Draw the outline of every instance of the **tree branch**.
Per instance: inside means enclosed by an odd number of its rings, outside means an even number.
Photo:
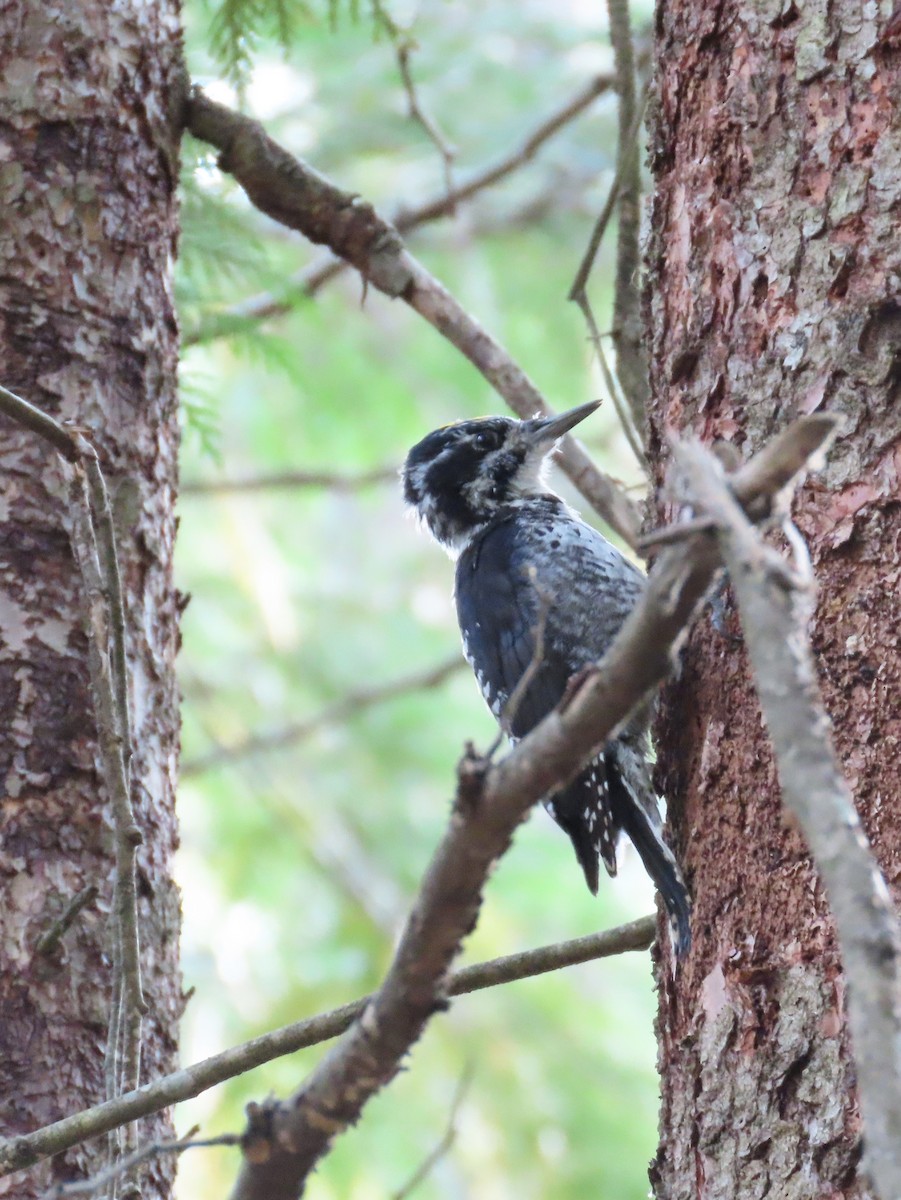
[[[671,655],[717,570],[716,542],[705,533],[661,553],[644,593],[607,654],[564,708],[555,710],[496,765],[478,757],[470,746],[458,769],[458,789],[451,822],[431,862],[383,984],[344,1039],[328,1053],[289,1102],[252,1106],[244,1163],[231,1200],[293,1200],[335,1137],[357,1121],[367,1101],[392,1079],[432,1016],[447,1005],[446,975],[463,939],[475,925],[486,879],[534,802],[572,779],[669,671]],[[794,453],[793,475],[803,468],[808,456],[800,451],[809,440],[818,445],[834,428],[832,420],[804,417],[780,437],[783,465],[790,446]],[[731,477],[736,494],[756,499],[764,475],[757,457]]]
[[[35,944],[36,952],[49,957],[55,953],[62,939],[75,922],[82,911],[94,902],[100,892],[96,885],[92,884],[82,889],[72,898],[52,925],[40,935]]]
[[[465,1068],[458,1083],[452,1102],[446,1128],[441,1138],[402,1187],[393,1194],[391,1200],[406,1200],[428,1176],[439,1161],[447,1155],[457,1138],[457,1117],[464,1098],[472,1080],[473,1072],[471,1062]]]
[[[422,225],[454,213],[459,205],[512,174],[533,159],[542,145],[589,107],[597,97],[614,87],[615,76],[597,75],[570,99],[534,129],[517,148],[476,173],[450,193],[445,191],[411,208],[398,207],[391,224],[401,233],[407,233]],[[328,282],[346,269],[347,263],[331,255],[294,275],[283,294],[264,293],[248,299],[205,321],[197,330],[187,333],[182,342],[187,346],[208,341],[245,327],[249,321],[266,319],[291,312],[301,297],[312,297]]]
[[[414,45],[409,39],[402,39],[396,43],[396,53],[400,73],[407,99],[409,116],[418,123],[441,157],[443,164],[446,194],[450,196],[453,192],[453,164],[458,151],[446,138],[435,121],[422,106],[412,74],[410,60]]]
[[[67,1197],[94,1195],[103,1187],[118,1180],[123,1174],[132,1174],[137,1167],[150,1159],[165,1154],[181,1154],[190,1149],[240,1145],[240,1138],[236,1135],[222,1135],[205,1139],[193,1139],[193,1131],[187,1137],[170,1141],[148,1143],[88,1179],[57,1184],[43,1195],[42,1200],[63,1200]]]
[[[864,1160],[883,1200],[901,1196],[901,932],[888,889],[866,839],[847,784],[839,768],[818,683],[809,633],[816,595],[803,541],[793,526],[785,529],[802,569],[793,571],[760,537],[732,498],[718,462],[698,444],[686,444],[676,450],[690,499],[720,530],[719,540],[740,611],[744,635],[778,767],[783,801],[799,824],[826,889],[835,920],[848,988],[847,1002],[864,1126]]]
[[[513,829],[535,800],[572,776],[624,717],[667,672],[672,651],[717,570],[716,547],[708,534],[696,534],[691,540],[660,553],[643,599],[629,618],[598,672],[589,677],[563,713],[552,713],[499,764],[485,767],[471,757],[463,763],[458,801],[448,834],[439,848],[383,990],[363,1006],[371,1011],[355,1032],[320,1067],[310,1081],[326,1099],[334,1088],[334,1066],[352,1066],[353,1052],[370,1039],[376,1070],[357,1079],[355,1098],[341,1093],[342,1109],[323,1127],[304,1120],[304,1159],[315,1161],[348,1120],[348,1105],[357,1112],[392,1073],[434,1009],[450,992],[445,974],[459,940],[473,923],[482,885],[495,858],[509,843]],[[115,1099],[0,1145],[0,1173],[24,1169],[41,1159],[201,1092],[262,1062],[339,1033],[361,1010],[356,1003],[333,1014],[272,1033]],[[757,517],[769,513],[775,494],[791,482],[835,427],[826,415],[812,415],[794,422],[730,478],[735,498]],[[412,1006],[415,1020],[398,1032],[394,1014]],[[304,1090],[298,1112],[307,1119],[315,1092]],[[288,1155],[280,1147],[269,1159],[269,1170]],[[405,994],[408,983],[416,984],[412,997]]]
[[[467,358],[519,416],[527,418],[549,411],[546,401],[530,379],[493,338],[405,248],[397,230],[377,215],[370,203],[343,191],[269,139],[261,125],[212,101],[194,87],[187,108],[187,126],[194,135],[220,149],[220,168],[234,176],[257,208],[316,243],[324,243],[358,270],[365,281],[392,298],[400,298],[429,322]],[[608,476],[599,471],[579,444],[568,434],[558,455],[560,466],[591,505],[629,544],[634,544],[639,522],[636,507]]]
[[[342,492],[352,492],[385,482],[397,482],[398,467],[384,467],[354,475],[339,473],[296,470],[243,478],[212,480],[187,480],[180,485],[180,496],[206,496],[244,492],[253,493],[268,490],[318,488]]]
[[[465,659],[459,654],[425,671],[417,672],[377,686],[355,690],[311,717],[281,729],[255,735],[232,747],[219,747],[182,765],[181,778],[199,774],[259,753],[284,748],[302,741],[324,726],[342,723],[357,713],[410,692],[437,688],[465,665]]]
[[[105,1071],[108,1097],[139,1086],[142,1014],[148,1009],[142,993],[136,885],[136,851],[143,838],[135,820],[130,793],[131,734],[128,703],[124,608],[114,527],[109,500],[96,451],[77,428],[66,428],[52,417],[0,385],[0,411],[44,439],[59,453],[69,501],[64,518],[82,582],[89,671],[103,778],[113,815],[115,842],[113,982],[111,992]],[[118,1137],[110,1145],[111,1157],[117,1157],[121,1149]]]
[[[604,349],[602,338],[587,291],[588,283],[605,233],[611,219],[625,181],[624,171],[628,169],[629,159],[619,156],[616,171],[605,201],[593,227],[585,252],[581,260],[567,298],[576,303],[582,312],[587,326],[590,340],[595,349],[606,387],[616,409],[619,420],[637,462],[646,470],[647,463],[642,434],[643,426],[637,426],[629,400],[621,395],[619,382],[611,372]],[[626,136],[627,141],[635,145],[644,111],[646,96],[643,92],[639,106],[633,114],[632,123]]]
[[[0,1177],[29,1167],[41,1160],[166,1107],[194,1097],[223,1082],[285,1055],[339,1036],[361,1015],[372,996],[366,996],[326,1013],[292,1023],[175,1072],[116,1099],[82,1111],[28,1134],[0,1143]],[[622,926],[588,936],[468,966],[449,976],[447,995],[456,996],[618,954],[648,949],[654,937],[655,919],[649,916]]]
[[[642,444],[646,437],[647,419],[646,412],[649,393],[648,367],[640,308],[639,273],[640,194],[641,186],[638,135],[645,101],[636,99],[636,67],[629,11],[629,0],[607,0],[610,36],[614,51],[619,99],[619,135],[617,159],[617,174],[620,179],[617,261],[614,300],[614,342],[617,353],[617,374],[630,408],[632,420]]]

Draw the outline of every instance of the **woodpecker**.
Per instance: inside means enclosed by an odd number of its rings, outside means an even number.
[[[546,485],[543,471],[560,438],[599,407],[591,402],[558,416],[521,420],[492,417],[457,422],[430,433],[409,451],[402,473],[404,496],[440,545],[456,560],[455,601],[465,654],[487,703],[504,732],[516,742],[559,704],[574,676],[603,656],[645,587],[645,576],[604,537],[585,522]],[[678,957],[690,947],[690,903],[681,871],[663,836],[648,763],[648,715],[636,716],[571,783],[544,799],[546,809],[571,840],[591,893],[597,894],[600,860],[612,877],[617,872],[616,845],[621,830],[630,837],[664,902]],[[519,695],[513,695],[525,672],[530,674]]]

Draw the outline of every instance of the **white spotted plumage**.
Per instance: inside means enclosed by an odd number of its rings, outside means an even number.
[[[562,700],[575,676],[604,655],[644,588],[643,575],[609,542],[545,487],[540,467],[555,441],[595,407],[583,406],[559,418],[538,418],[528,421],[494,418],[465,422],[432,432],[410,451],[403,473],[406,499],[422,517],[438,542],[457,558],[455,596],[465,655],[490,711],[514,742],[524,736]],[[611,875],[616,873],[616,843],[621,830],[629,836],[662,895],[675,932],[677,950],[684,954],[690,942],[688,896],[674,856],[664,842],[647,760],[647,715],[636,716],[571,782],[544,799],[548,812],[570,838],[590,889],[597,892],[600,861]],[[529,671],[527,688],[516,687]]]

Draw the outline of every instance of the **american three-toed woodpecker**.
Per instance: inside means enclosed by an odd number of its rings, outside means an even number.
[[[644,577],[617,549],[546,487],[542,470],[558,439],[598,407],[589,403],[557,417],[522,421],[500,417],[464,421],[433,431],[410,451],[403,470],[404,498],[416,510],[438,542],[456,559],[455,599],[465,653],[491,711],[513,740],[525,735],[560,702],[573,675],[603,656],[644,588]],[[570,837],[590,890],[597,893],[600,859],[611,876],[616,872],[616,841],[621,830],[629,836],[663,899],[679,955],[690,945],[689,900],[679,867],[663,837],[647,759],[647,717],[638,716],[570,784],[546,798],[547,811]],[[531,671],[529,684],[508,711],[511,696],[526,670]],[[541,635],[541,654],[536,656],[536,638]]]

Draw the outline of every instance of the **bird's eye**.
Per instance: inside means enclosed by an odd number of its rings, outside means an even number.
[[[475,447],[479,449],[489,449],[493,443],[493,439],[490,433],[486,432],[480,432],[475,435],[474,442]]]

